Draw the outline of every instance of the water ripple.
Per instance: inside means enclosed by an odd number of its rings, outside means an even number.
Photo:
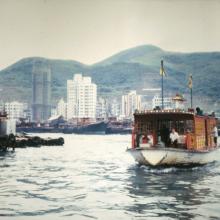
[[[0,156],[0,166],[1,170],[0,181],[0,216],[9,219],[13,219],[17,217],[30,219],[39,216],[40,219],[47,219],[66,218],[79,220],[82,219],[103,219],[107,220],[112,219],[193,219],[219,219],[220,197],[220,162],[214,163],[199,167],[184,168],[172,167],[166,167],[154,168],[147,166],[138,166],[129,155],[125,151],[130,141],[130,136],[111,135],[107,136],[64,135],[65,139],[65,145],[63,148],[55,147],[51,147],[16,149],[14,153],[10,152]]]

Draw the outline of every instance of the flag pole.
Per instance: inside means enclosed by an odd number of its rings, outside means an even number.
[[[192,88],[190,89],[191,99],[191,110],[193,107],[193,103],[192,92]]]
[[[164,97],[163,84],[163,79],[164,71],[163,64],[163,60],[161,60],[161,78],[162,76],[161,81],[161,90],[162,104],[162,111],[164,108]]]
[[[191,110],[193,107],[193,90],[192,92],[193,82],[192,75],[189,76],[188,86],[190,90],[190,94],[191,104]]]

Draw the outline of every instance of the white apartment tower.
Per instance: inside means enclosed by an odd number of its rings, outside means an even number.
[[[140,110],[141,108],[141,96],[137,94],[135,90],[131,91],[126,95],[124,95],[122,96],[122,100],[121,113],[122,117],[127,117],[132,118],[135,111],[136,110]]]
[[[160,96],[156,95],[155,95],[152,100],[152,107],[153,109],[157,107],[162,107],[162,98]],[[164,97],[163,104],[164,102],[164,109],[170,109],[174,108],[174,103],[173,105],[172,97]]]
[[[57,115],[60,115],[64,117],[64,119],[67,119],[67,104],[64,100],[62,97],[57,104],[57,109],[56,107]]]
[[[14,102],[6,102],[4,105],[4,109],[8,115],[9,118],[12,119],[19,120],[21,118],[25,118],[27,117],[26,112],[28,108],[28,107],[27,103],[23,103],[16,101],[12,101]]]
[[[97,101],[96,112],[96,117],[99,118],[104,118],[104,120],[107,116],[107,104],[105,99],[100,97],[99,97]]]
[[[73,80],[67,80],[67,119],[76,118],[95,118],[96,116],[96,112],[97,92],[97,85],[91,82],[91,77],[83,77],[82,74],[76,74],[73,76]]]
[[[115,117],[119,117],[120,115],[120,103],[115,99],[113,99],[109,105],[110,116]]]
[[[185,103],[181,102],[176,101],[176,103],[173,99],[173,97],[164,97],[163,104],[164,102],[164,109],[184,109],[184,104]],[[159,96],[157,95],[156,94],[152,100],[152,107],[153,109],[157,107],[163,108],[162,107],[162,98]]]

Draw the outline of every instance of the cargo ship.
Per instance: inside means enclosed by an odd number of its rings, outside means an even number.
[[[213,115],[201,115],[198,113],[194,113],[193,109],[186,110],[174,109],[172,110],[152,110],[136,111],[134,114],[134,128],[132,132],[132,142],[131,147],[127,150],[139,164],[154,166],[174,165],[181,166],[201,165],[218,160],[220,157],[219,145],[217,143],[217,139],[214,135],[214,130],[217,124],[217,118]],[[170,133],[172,129],[175,130],[177,138],[174,143],[170,141]]]

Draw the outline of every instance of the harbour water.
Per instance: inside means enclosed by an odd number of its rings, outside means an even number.
[[[118,219],[196,219],[220,219],[220,161],[200,167],[188,168],[163,168],[157,169],[144,166],[139,167],[125,150],[130,144],[130,135],[70,135],[62,135],[65,139],[65,146],[17,149],[13,152],[0,156],[0,219],[74,219],[78,220],[97,219],[103,220]],[[54,134],[42,134],[43,137],[51,136],[58,137]]]

